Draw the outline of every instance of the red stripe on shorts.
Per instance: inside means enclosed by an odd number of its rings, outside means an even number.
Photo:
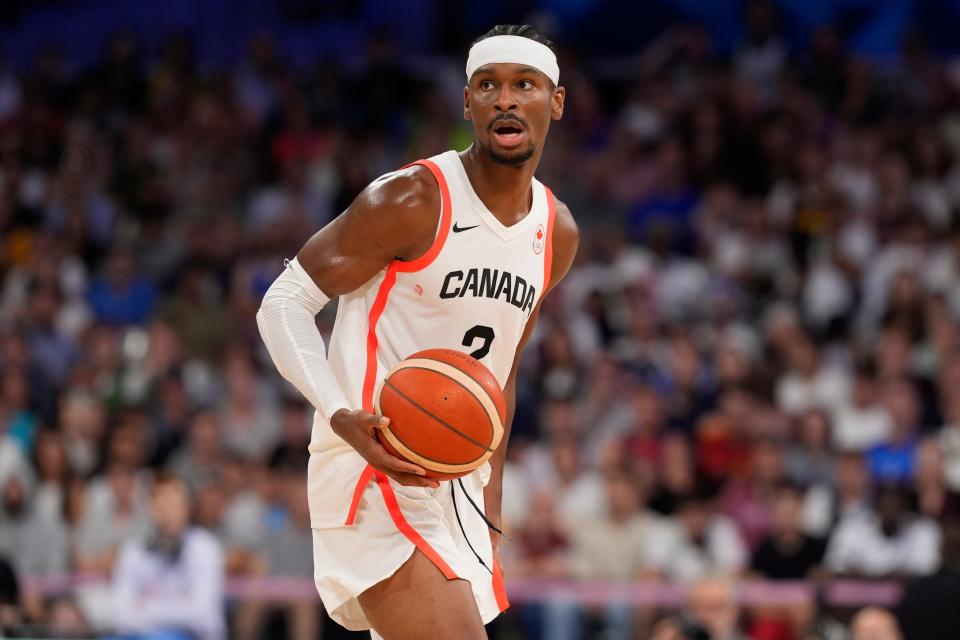
[[[380,472],[374,472],[389,513],[395,524],[400,531],[409,540],[429,559],[433,562],[448,580],[459,578],[456,574],[433,547],[410,525],[404,516],[399,506],[393,489],[387,476]]]

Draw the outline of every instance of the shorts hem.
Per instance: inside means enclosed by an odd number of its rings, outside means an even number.
[[[331,619],[350,631],[364,631],[372,629],[369,622],[364,613],[362,620],[355,616],[349,616],[343,612],[337,613],[345,606],[351,604],[351,601],[356,601],[356,608],[362,612],[362,608],[359,602],[359,596],[366,591],[394,575],[412,556],[416,549],[414,543],[409,543],[410,549],[401,561],[387,571],[380,577],[367,581],[368,583],[354,593],[338,587],[337,594],[339,601],[332,607],[325,605]]]

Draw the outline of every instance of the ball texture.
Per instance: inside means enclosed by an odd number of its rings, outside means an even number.
[[[389,373],[380,387],[375,402],[376,412],[391,419],[387,428],[377,429],[378,439],[391,454],[423,467],[430,478],[449,479],[466,475],[487,461],[501,442],[506,417],[503,391],[495,377],[481,362],[464,353],[448,349],[430,349],[413,354],[396,365]]]

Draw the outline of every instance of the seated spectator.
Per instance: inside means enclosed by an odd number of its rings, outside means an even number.
[[[278,514],[262,545],[262,574],[278,578],[296,578],[312,584],[313,567],[303,559],[312,556],[312,539],[306,487],[301,473],[288,471],[279,475],[276,480],[277,484]],[[264,610],[260,602],[250,601],[243,602],[237,613],[236,634],[240,637],[269,637],[316,638],[320,630],[320,603],[309,594],[306,598],[295,598]]]
[[[77,568],[83,571],[99,572],[112,570],[119,546],[129,537],[143,531],[147,523],[147,477],[142,473],[135,473],[120,465],[113,465],[101,476],[93,480],[86,490],[81,518],[76,532],[75,547],[75,561]]]
[[[36,516],[54,522],[63,522],[66,509],[66,496],[67,488],[74,480],[68,466],[63,437],[59,432],[51,430],[42,430],[38,435],[34,464],[38,475],[38,484],[34,499],[34,512]]]
[[[949,489],[947,485],[943,453],[937,441],[933,438],[926,438],[920,442],[917,449],[916,464],[916,476],[914,484],[917,500],[918,511],[923,515],[939,520],[950,519],[960,516],[960,494]]]
[[[778,580],[801,580],[807,578],[821,564],[825,550],[825,544],[823,540],[807,536],[802,529],[802,493],[797,486],[783,482],[775,491],[771,507],[771,532],[753,553],[751,568],[767,579]]]
[[[915,470],[915,458],[918,441],[917,436],[920,430],[921,408],[915,385],[905,378],[888,382],[883,389],[884,400],[892,421],[892,432],[889,440],[868,450],[868,461],[871,473],[875,480],[894,483],[908,481],[913,478]]]
[[[655,540],[663,537],[663,524],[659,517],[645,507],[645,490],[636,474],[622,468],[609,471],[606,480],[607,502],[609,506],[609,515],[600,519],[580,522],[570,530],[571,550],[571,570],[573,575],[581,579],[594,579],[626,581],[643,576],[649,567],[648,551]]]
[[[13,437],[6,433],[2,413],[0,413],[0,487],[9,479],[16,476],[26,483],[32,483],[34,474],[33,470],[23,450]]]
[[[830,447],[831,431],[832,427],[828,413],[817,409],[811,409],[803,414],[796,422],[795,444],[787,449],[785,461],[787,473],[793,481],[803,486],[828,485],[834,482],[835,466],[835,456]]]
[[[210,533],[189,526],[190,497],[185,483],[170,476],[159,476],[154,480],[151,499],[152,530],[148,535],[136,537],[123,545],[113,576],[117,631],[124,633],[142,634],[165,633],[164,638],[200,639],[209,640],[225,637],[223,579],[223,554],[220,545]]]
[[[308,448],[312,430],[313,411],[307,411],[307,405],[298,399],[289,398],[283,402],[281,417],[281,439],[270,455],[269,462],[271,468],[305,473],[307,467],[309,456]]]
[[[549,448],[539,447],[533,449],[524,461],[531,489],[535,491],[544,490],[553,492],[556,497],[555,508],[564,527],[571,528],[587,520],[593,520],[603,516],[607,510],[605,489],[602,475],[584,466],[580,442],[569,435],[563,436],[558,435],[550,440]]]
[[[223,457],[221,438],[222,430],[218,414],[211,411],[200,411],[193,416],[190,425],[186,445],[174,454],[168,468],[170,472],[182,479],[194,493],[198,492],[202,487],[218,478]]]
[[[46,631],[53,637],[61,638],[72,637],[88,637],[94,635],[77,603],[71,597],[54,597],[47,605],[44,617]]]
[[[835,484],[814,486],[807,491],[804,502],[803,513],[804,530],[811,535],[825,538],[838,521],[852,515],[869,513],[871,509],[871,480],[865,457],[860,453],[850,452],[839,455]]]
[[[960,397],[947,397],[943,403],[946,423],[940,430],[938,436],[939,443],[945,459],[945,477],[951,491],[960,491]],[[958,377],[960,377],[960,359],[957,359],[957,365]]]
[[[748,640],[739,625],[740,607],[732,593],[732,585],[722,579],[704,579],[688,591],[686,608],[681,614],[664,618],[654,625],[650,640],[713,640],[713,638],[722,638],[726,640]]]
[[[784,412],[790,415],[799,415],[812,408],[821,408],[833,410],[847,403],[849,396],[849,380],[846,374],[838,368],[822,362],[815,346],[809,337],[803,336],[799,340],[787,342],[785,355],[789,369],[777,382],[775,391],[776,405]]]
[[[695,442],[695,454],[698,466],[706,480],[722,482],[737,473],[741,473],[749,462],[751,450],[742,420],[755,418],[752,395],[742,389],[729,389],[721,397],[722,411],[707,416],[698,423]]]
[[[719,500],[720,511],[737,525],[742,539],[750,549],[755,548],[768,532],[770,524],[769,504],[776,487],[785,477],[783,454],[783,444],[768,438],[755,443],[752,450],[746,476],[730,478]]]
[[[581,522],[571,529],[570,572],[573,577],[585,580],[612,581],[620,582],[638,579],[645,574],[649,566],[648,555],[655,538],[664,536],[658,518],[641,506],[643,501],[638,479],[623,468],[610,471],[606,480],[607,500],[610,510],[608,517],[598,520]],[[582,637],[585,620],[584,611],[581,607],[560,601],[547,604],[545,636],[551,639],[574,639]],[[629,605],[613,602],[603,606],[604,625],[613,638],[629,638],[633,611]]]
[[[251,353],[244,346],[230,349],[224,358],[223,367],[225,387],[225,396],[221,405],[220,417],[223,428],[223,439],[226,449],[232,453],[248,459],[266,459],[280,436],[274,413],[276,405],[271,387],[265,383],[255,368]]]
[[[690,444],[686,436],[678,431],[664,435],[661,448],[661,454],[656,466],[656,486],[650,498],[649,505],[651,509],[662,515],[672,515],[678,502],[696,490],[698,480]]]
[[[851,640],[902,640],[902,636],[895,617],[889,611],[874,607],[868,607],[858,612],[854,617],[850,625]]]
[[[694,584],[689,590],[687,600],[687,612],[693,629],[701,629],[701,636],[696,636],[688,633],[686,637],[709,637],[712,640],[748,640],[740,625],[740,608],[733,583],[723,578],[705,578]]]
[[[713,499],[706,496],[702,490],[680,501],[674,517],[650,543],[648,556],[651,569],[668,580],[691,581],[713,573],[736,575],[744,568],[747,560],[747,550],[736,527],[728,518],[717,514]]]
[[[568,535],[560,524],[555,511],[553,495],[545,490],[534,494],[531,499],[527,516],[520,526],[510,535],[516,543],[504,546],[503,551],[509,564],[508,573],[515,576],[551,577],[567,576],[569,570],[568,554],[569,544]]]
[[[33,451],[37,432],[40,426],[40,421],[38,416],[31,405],[31,393],[26,372],[17,368],[9,367],[0,374],[0,411],[4,416],[7,436],[13,439],[21,448],[25,455],[31,455]]]
[[[65,450],[70,468],[78,476],[87,476],[99,468],[102,463],[100,456],[99,443],[106,430],[105,408],[93,394],[79,390],[70,390],[61,399],[60,429],[65,441]]]
[[[156,288],[136,271],[137,267],[133,252],[117,249],[106,259],[103,273],[92,282],[88,294],[88,301],[97,321],[105,324],[122,326],[145,323],[150,317],[155,305],[157,294]]]
[[[851,515],[840,522],[829,541],[826,558],[827,567],[837,574],[872,577],[929,575],[938,569],[940,561],[939,547],[941,534],[937,523],[907,510],[907,500],[903,490],[895,486],[885,486],[878,491],[876,498],[876,515]]]
[[[942,561],[941,569],[935,574],[918,578],[907,584],[898,607],[897,615],[906,639],[939,640],[954,640],[960,627],[960,609],[957,605],[960,600],[960,520],[952,519],[943,524]]]
[[[642,462],[653,465],[660,455],[660,439],[667,425],[663,402],[656,390],[649,386],[644,385],[632,390],[631,401],[633,418],[627,432],[617,445],[620,453],[620,462],[625,463]]]
[[[876,369],[872,362],[865,362],[856,368],[849,401],[836,408],[833,413],[833,422],[832,441],[835,448],[840,451],[865,451],[888,440],[892,432],[892,425],[889,413],[881,401],[877,386]]]
[[[0,486],[0,554],[10,558],[19,573],[42,575],[65,573],[68,566],[68,554],[69,532],[63,521],[48,519],[35,509],[33,498],[34,486],[24,481],[20,476],[12,475]]]

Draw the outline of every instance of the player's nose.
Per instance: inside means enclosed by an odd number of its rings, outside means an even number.
[[[512,88],[506,85],[502,85],[499,91],[494,106],[499,111],[508,111],[517,108],[517,104],[516,95]]]

